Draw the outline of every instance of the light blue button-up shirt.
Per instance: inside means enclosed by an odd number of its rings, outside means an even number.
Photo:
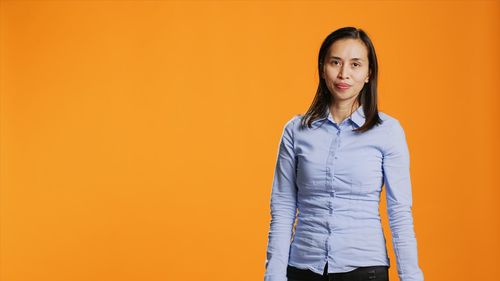
[[[364,133],[356,133],[351,130],[361,126],[366,120],[361,106],[339,124],[335,122],[329,109],[327,118],[315,120],[312,128],[298,129],[303,115],[296,115],[285,124],[280,141],[270,200],[271,218],[265,265],[265,281],[287,281],[286,273],[288,264],[303,269],[309,269],[321,275],[328,261],[328,273],[347,272],[363,266],[390,265],[379,210],[380,194],[382,186],[386,187],[387,210],[397,264],[397,271],[401,281],[424,281],[423,273],[418,264],[417,245],[413,223],[409,152],[404,131],[398,119],[379,111],[379,116],[383,122]],[[293,227],[296,220],[295,233]]]

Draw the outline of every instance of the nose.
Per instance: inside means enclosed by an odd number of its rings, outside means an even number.
[[[347,74],[347,71],[345,67],[344,66],[343,64],[340,68],[338,75],[339,78],[346,78]]]

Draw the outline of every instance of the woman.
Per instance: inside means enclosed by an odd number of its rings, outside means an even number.
[[[319,84],[315,98],[305,115],[296,115],[285,124],[280,142],[271,195],[271,219],[267,250],[265,281],[366,280],[387,281],[390,263],[379,213],[380,194],[383,185],[386,189],[387,209],[397,265],[397,271],[401,281],[423,281],[423,273],[418,265],[417,245],[413,224],[409,153],[403,128],[396,118],[377,110],[377,86],[378,68],[376,55],[372,42],[363,30],[352,27],[343,27],[328,35],[320,48],[318,60]],[[293,227],[296,219],[295,233]]]

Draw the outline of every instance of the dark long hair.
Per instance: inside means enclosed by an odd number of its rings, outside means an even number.
[[[363,106],[364,114],[366,118],[365,123],[360,127],[352,131],[364,132],[370,129],[374,126],[383,122],[378,115],[377,96],[378,64],[375,49],[369,37],[362,29],[353,27],[344,27],[334,31],[325,38],[320,48],[318,59],[319,83],[316,94],[313,101],[308,110],[304,115],[301,121],[301,127],[307,126],[311,129],[312,125],[315,120],[327,117],[327,109],[333,101],[331,94],[322,75],[325,58],[332,44],[339,39],[349,38],[362,40],[366,46],[368,50],[369,67],[370,71],[369,81],[364,86],[357,97],[358,104]]]

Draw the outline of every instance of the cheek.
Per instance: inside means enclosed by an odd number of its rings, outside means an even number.
[[[326,67],[325,72],[324,70],[325,76],[325,78],[329,80],[332,80],[337,76],[338,72],[336,69],[330,67]]]
[[[364,86],[367,75],[368,76],[367,72],[366,74],[361,74],[354,76],[353,75],[353,79],[357,86],[361,88]]]
[[[367,74],[369,73],[361,71],[359,72],[355,72],[357,73],[353,74],[353,79],[357,82],[364,82],[365,78],[369,75]]]

